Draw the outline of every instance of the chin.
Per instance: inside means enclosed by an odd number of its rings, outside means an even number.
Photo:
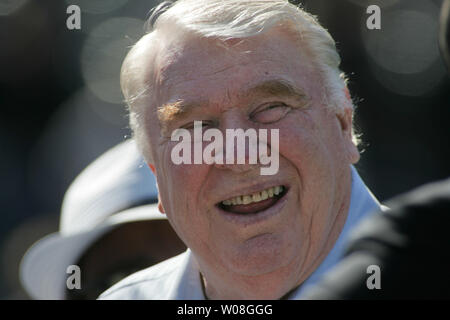
[[[271,234],[262,234],[245,241],[231,256],[231,258],[225,259],[229,269],[234,273],[246,276],[257,276],[267,274],[278,270],[288,265],[291,261],[294,254],[290,252],[286,249],[293,248],[286,245],[281,237]]]

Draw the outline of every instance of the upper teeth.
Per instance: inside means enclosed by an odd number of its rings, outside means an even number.
[[[256,193],[248,195],[243,195],[222,201],[222,204],[227,206],[232,205],[239,205],[244,204],[244,205],[265,200],[279,194],[284,190],[284,186],[275,186],[277,187],[272,187]]]

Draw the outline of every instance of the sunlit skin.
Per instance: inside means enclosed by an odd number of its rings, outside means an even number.
[[[360,156],[351,139],[352,111],[350,103],[340,115],[326,107],[323,98],[326,92],[310,58],[284,29],[271,29],[263,34],[242,41],[234,40],[224,43],[214,39],[201,39],[193,37],[178,37],[156,50],[149,49],[150,38],[144,38],[129,58],[144,71],[134,81],[133,86],[145,86],[151,80],[155,94],[137,101],[145,111],[143,131],[147,145],[142,152],[156,171],[160,197],[160,207],[180,237],[192,251],[205,279],[206,293],[209,299],[278,299],[303,282],[320,263],[331,249],[345,222],[349,205],[351,189],[351,177],[350,164],[357,162]],[[240,165],[172,164],[170,151],[177,143],[170,140],[170,133],[177,128],[189,128],[193,120],[203,120],[208,127],[219,128],[224,134],[226,129],[279,129],[279,147],[280,161],[278,174],[262,177],[258,165]],[[284,185],[289,191],[261,219],[252,219],[242,216],[233,219],[218,208],[217,204],[228,198],[277,185]],[[303,97],[248,90],[274,80],[289,84],[300,93],[304,93]],[[187,111],[169,120],[158,116],[157,110],[178,101],[190,105]]]

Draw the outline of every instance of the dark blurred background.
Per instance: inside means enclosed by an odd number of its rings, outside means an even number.
[[[0,0],[0,153],[0,299],[27,298],[18,281],[18,266],[25,251],[37,239],[58,229],[60,207],[65,190],[80,171],[100,154],[130,135],[119,85],[120,65],[128,49],[143,33],[143,25],[149,10],[160,1],[122,0]],[[438,49],[438,31],[441,0],[305,0],[300,2],[310,12],[315,14],[336,40],[343,60],[342,68],[350,77],[349,87],[357,104],[356,122],[363,139],[361,162],[356,166],[367,184],[381,201],[422,184],[450,176],[450,81]],[[66,9],[71,3],[81,7],[81,30],[68,30]],[[381,30],[367,30],[367,7],[374,4],[381,7]]]

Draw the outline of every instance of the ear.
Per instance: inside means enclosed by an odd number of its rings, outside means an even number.
[[[165,211],[160,197],[158,194],[158,208],[161,214],[165,214]]]
[[[358,149],[353,140],[353,109],[349,106],[345,106],[343,112],[337,113],[336,112],[336,116],[339,122],[342,135],[344,141],[344,145],[346,152],[347,157],[351,164],[354,164],[358,162],[360,158],[360,155]]]
[[[159,193],[158,196],[158,207],[159,211],[163,214],[165,214],[165,212]],[[148,163],[149,168],[150,168],[154,175],[156,175],[156,170],[153,164]]]

